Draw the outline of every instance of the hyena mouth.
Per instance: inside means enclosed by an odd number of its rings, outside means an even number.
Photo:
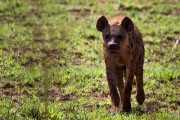
[[[109,52],[113,54],[116,53],[117,50],[109,50]]]

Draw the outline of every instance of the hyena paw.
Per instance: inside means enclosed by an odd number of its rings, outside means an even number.
[[[123,113],[130,113],[131,111],[131,103],[129,103],[122,105],[120,108],[120,112]]]
[[[113,105],[112,105],[109,110],[111,113],[115,113],[117,109],[117,107],[116,107]]]
[[[137,93],[136,98],[136,99],[140,106],[141,105],[144,103],[145,97],[144,91],[143,91],[139,93]]]

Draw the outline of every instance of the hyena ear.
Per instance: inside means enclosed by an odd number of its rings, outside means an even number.
[[[105,16],[100,17],[97,21],[96,25],[96,29],[101,32],[102,32],[102,31],[107,24],[108,26],[108,21]]]
[[[128,17],[125,17],[122,21],[121,23],[122,27],[126,29],[127,32],[129,32],[133,30],[134,29],[134,25],[132,20]]]

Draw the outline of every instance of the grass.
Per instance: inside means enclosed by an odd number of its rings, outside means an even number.
[[[66,1],[56,0],[1,0],[0,3],[0,95],[0,119],[4,120],[37,119],[50,119],[54,120],[65,119],[93,119],[101,120],[118,119],[137,120],[141,119],[146,120],[152,119],[165,120],[176,120],[180,119],[180,64],[180,49],[179,45],[180,33],[180,28],[178,27],[180,16],[180,3],[176,0],[171,1],[165,0],[153,1],[139,0],[130,0],[124,1],[112,0],[81,0],[77,1],[73,0]],[[144,84],[146,96],[146,100],[143,106],[139,106],[134,98],[135,92],[135,87],[133,88],[132,97],[132,114],[120,114],[118,111],[110,114],[109,109],[111,104],[109,94],[106,78],[102,47],[102,42],[101,33],[97,32],[95,27],[96,21],[101,15],[105,15],[109,18],[112,16],[120,13],[127,14],[139,27],[143,35],[145,46]]]

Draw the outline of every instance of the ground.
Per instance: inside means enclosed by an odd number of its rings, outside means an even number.
[[[67,119],[89,119],[94,120],[125,119],[134,120],[145,119],[176,120],[180,119],[180,40],[180,2],[177,0],[153,0],[149,1],[145,0],[128,0],[124,1],[114,0],[71,0],[67,1],[57,0],[0,0],[0,79],[0,118],[5,120],[9,119],[13,120],[26,119],[50,119],[54,120]],[[111,103],[105,73],[105,66],[103,56],[101,33],[98,32],[95,27],[97,20],[102,14],[109,18],[118,14],[126,14],[133,20],[140,29],[143,36],[145,47],[144,84],[146,99],[145,103],[139,107],[135,99],[135,85],[133,86],[132,99],[132,114],[122,114],[117,111],[113,113],[109,112]]]

